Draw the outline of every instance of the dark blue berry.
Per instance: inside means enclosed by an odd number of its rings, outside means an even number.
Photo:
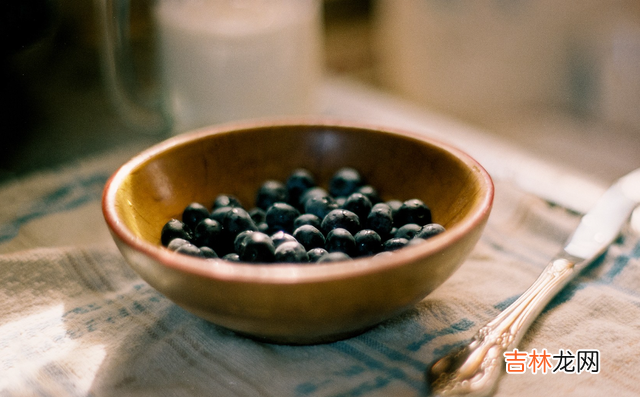
[[[239,199],[232,195],[221,194],[216,197],[212,206],[212,210],[223,207],[243,207]]]
[[[290,241],[281,244],[276,248],[275,253],[275,262],[294,263],[300,263],[309,262],[308,254],[305,248],[299,243],[295,241]]]
[[[194,202],[186,206],[182,214],[182,220],[192,231],[200,221],[205,218],[209,217],[209,212],[207,208],[200,203]]]
[[[270,263],[274,261],[275,249],[273,242],[269,236],[260,232],[255,232],[247,235],[244,241],[244,248],[241,253],[238,253],[240,260],[244,262],[259,263]]]
[[[422,226],[432,222],[430,209],[420,199],[412,199],[404,202],[397,212],[394,218],[395,226],[399,227],[409,223],[414,223]]]
[[[310,250],[314,248],[320,248],[325,246],[325,238],[323,234],[320,230],[313,226],[309,225],[304,225],[294,230],[293,236],[298,242],[304,246],[306,250]]]
[[[326,237],[325,249],[329,252],[335,252],[337,251],[345,253],[350,256],[353,257],[356,251],[355,240],[353,236],[348,230],[341,228],[335,228],[328,233]]]
[[[321,223],[322,219],[315,215],[311,214],[301,214],[299,217],[294,220],[294,230],[301,226],[306,225],[310,225],[315,227],[319,229],[321,228]]]
[[[178,247],[175,252],[195,257],[204,258],[204,255],[200,249],[196,246],[192,244],[185,244]]]
[[[368,197],[361,193],[356,192],[347,197],[344,203],[341,208],[351,211],[357,215],[361,219],[366,219],[372,208],[372,204]]]
[[[200,247],[200,249],[204,257],[205,258],[209,259],[214,258],[218,258],[218,256],[216,252],[211,248],[206,246],[202,246],[204,247]]]
[[[385,202],[391,209],[393,217],[395,218],[396,215],[401,206],[402,206],[403,202],[399,200],[390,200]]]
[[[222,207],[214,209],[209,216],[209,218],[215,220],[221,224],[223,224],[224,219],[228,212],[232,210],[235,207],[227,206],[226,207]]]
[[[193,235],[193,239],[195,244],[200,247],[207,246],[215,250],[221,244],[223,237],[223,229],[221,224],[216,220],[209,218],[205,218],[196,225]]]
[[[269,231],[269,227],[267,223],[266,222],[262,222],[258,224],[257,223],[258,231],[265,233],[268,233]]]
[[[392,210],[390,206],[384,203],[378,203],[373,206],[366,220],[366,227],[375,231],[384,239],[389,236],[393,227],[393,219]]]
[[[254,233],[257,231],[250,230],[246,230],[241,232],[235,237],[233,244],[234,250],[234,252],[240,254],[238,255],[242,255],[243,250],[244,251],[246,240],[250,233]]]
[[[335,197],[347,197],[356,191],[359,187],[363,185],[363,179],[358,171],[349,167],[345,167],[338,170],[329,181],[329,193]]]
[[[166,246],[175,238],[181,238],[190,241],[192,237],[192,233],[190,228],[186,224],[179,220],[175,219],[171,219],[164,225],[161,231],[161,244]]]
[[[288,242],[297,242],[297,240],[290,234],[286,232],[282,231],[278,231],[270,236],[276,248],[283,243]]]
[[[369,229],[364,229],[355,234],[354,238],[356,247],[356,252],[355,256],[368,256],[376,254],[382,251],[382,240],[379,234],[373,230]]]
[[[322,197],[329,196],[328,191],[321,187],[317,186],[308,189],[302,193],[298,201],[297,207],[302,210],[304,210],[304,206],[307,200],[313,197],[318,196]]]
[[[324,218],[321,224],[321,229],[325,236],[332,230],[336,228],[342,228],[348,230],[352,234],[354,234],[361,229],[358,216],[353,212],[343,209],[331,210]]]
[[[325,248],[313,248],[307,252],[309,259],[310,262],[316,262],[324,255],[328,253]]]
[[[336,251],[338,252],[330,252],[324,255],[317,260],[317,263],[335,262],[352,260],[352,258],[347,254],[342,252]]]
[[[431,223],[424,225],[421,229],[414,237],[422,239],[427,239],[442,233],[446,230],[442,225],[435,223]]]
[[[256,197],[256,206],[266,211],[270,207],[275,203],[280,202],[288,202],[288,193],[286,188],[284,184],[278,181],[272,180],[268,180],[261,185],[257,192]]]
[[[249,214],[252,219],[256,225],[266,221],[266,211],[258,207],[253,207],[249,212]]]
[[[297,207],[300,197],[305,191],[317,185],[313,176],[309,171],[305,169],[300,168],[293,171],[288,178],[285,185],[288,193],[289,199],[289,203]]]
[[[364,185],[357,189],[356,192],[365,195],[370,201],[372,205],[374,205],[382,201],[377,190],[372,186],[370,185]]]
[[[394,235],[395,238],[404,238],[408,240],[412,239],[421,231],[422,227],[414,223],[409,223],[402,226],[397,229]]]
[[[266,222],[269,227],[269,229],[272,233],[277,231],[282,230],[288,233],[292,233],[295,219],[300,216],[300,212],[294,207],[289,204],[282,202],[278,202],[270,206],[266,212]]]
[[[257,231],[257,227],[246,210],[238,207],[234,207],[226,213],[222,223],[225,233],[233,241],[240,232],[247,230],[252,230]]]
[[[234,262],[241,262],[239,255],[236,253],[228,253],[222,257],[222,259]]]
[[[171,240],[167,246],[167,248],[173,251],[177,250],[180,246],[187,244],[191,244],[190,242],[182,238],[175,238]]]
[[[338,205],[332,197],[328,196],[313,196],[308,199],[304,204],[304,213],[309,214],[315,215],[321,219],[323,219],[331,210],[338,209]]]
[[[393,238],[386,240],[383,244],[383,250],[386,251],[394,251],[401,248],[405,246],[409,243],[409,240],[408,240],[404,238]]]

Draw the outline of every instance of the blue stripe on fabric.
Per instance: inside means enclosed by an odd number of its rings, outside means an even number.
[[[407,349],[411,351],[417,351],[424,345],[430,342],[436,338],[441,336],[459,333],[468,330],[476,324],[468,319],[465,318],[441,330],[431,333],[426,333],[418,340],[408,345]]]
[[[389,359],[393,361],[398,361],[409,365],[420,371],[424,370],[424,363],[398,351],[376,340],[365,335],[358,338],[369,347],[380,353]]]
[[[502,311],[504,310],[517,300],[521,295],[515,295],[510,297],[509,297],[498,303],[493,306],[496,310]]]
[[[377,376],[372,380],[366,381],[348,390],[335,394],[335,397],[359,396],[371,391],[382,389],[395,380],[401,381],[416,390],[424,390],[424,382],[411,378],[400,368],[386,365],[385,363],[374,358],[358,349],[351,343],[347,341],[341,341],[335,343],[330,346],[360,362],[369,370],[379,371],[383,374]]]
[[[14,219],[0,226],[0,243],[10,240],[16,236],[22,226],[36,219],[60,212],[71,210],[79,207],[90,201],[97,200],[101,198],[103,188],[110,174],[99,173],[78,179],[51,192],[34,200],[29,207],[17,214]]]

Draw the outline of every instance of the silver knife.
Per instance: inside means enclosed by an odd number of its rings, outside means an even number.
[[[434,395],[445,396],[489,396],[494,392],[505,365],[503,354],[516,348],[521,339],[535,319],[554,296],[577,274],[593,261],[605,252],[618,236],[633,210],[640,202],[640,168],[621,178],[607,190],[588,213],[582,217],[578,226],[559,253],[553,257],[535,282],[512,304],[477,332],[469,344],[454,350],[434,363],[426,372],[427,380]]]

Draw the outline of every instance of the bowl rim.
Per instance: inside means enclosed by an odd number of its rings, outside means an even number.
[[[456,147],[425,135],[393,127],[324,118],[304,118],[300,119],[271,119],[229,123],[200,128],[171,137],[142,151],[120,166],[108,179],[103,190],[101,206],[106,223],[113,238],[125,246],[119,246],[120,250],[129,249],[140,252],[168,269],[197,276],[221,281],[264,284],[294,284],[320,282],[362,276],[400,267],[443,250],[459,241],[470,231],[487,220],[492,208],[495,190],[491,176],[474,158]],[[387,255],[361,258],[345,261],[305,265],[297,264],[253,264],[232,262],[220,259],[208,260],[177,254],[162,246],[150,243],[131,232],[119,218],[117,209],[116,196],[120,186],[130,172],[143,165],[157,155],[167,150],[218,134],[236,131],[280,127],[327,128],[340,128],[368,130],[411,138],[439,147],[453,154],[456,158],[477,171],[485,187],[485,193],[468,216],[442,234],[430,238],[430,243],[406,247],[393,253],[393,260],[389,260]]]

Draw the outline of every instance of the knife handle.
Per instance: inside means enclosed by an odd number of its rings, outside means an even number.
[[[515,348],[535,319],[549,302],[579,271],[575,267],[581,267],[588,261],[573,256],[563,251],[551,260],[537,279],[520,297],[497,316],[478,331],[469,344],[454,350],[433,364],[426,374],[433,394],[443,396],[487,396],[493,393],[504,366],[504,353]]]

